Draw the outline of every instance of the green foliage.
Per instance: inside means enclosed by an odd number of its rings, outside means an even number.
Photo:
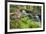
[[[14,13],[16,9],[17,6],[19,6],[21,10],[24,9],[25,10],[29,10],[33,12],[33,15],[38,14],[42,15],[41,14],[41,6],[36,6],[24,5],[25,6],[19,5],[10,5],[10,12]]]
[[[20,29],[23,28],[37,28],[41,27],[41,26],[40,22],[34,21],[33,19],[29,19],[29,17],[25,15],[22,15],[20,19],[18,21],[15,19],[10,19],[10,27],[11,29],[20,28]],[[37,14],[41,14],[41,6],[30,6],[26,5],[24,6],[20,6],[21,10],[24,9],[24,10],[28,10],[32,11],[33,16],[34,15]],[[14,13],[16,9],[16,5],[10,5],[10,13]]]
[[[40,22],[33,21],[32,19],[29,19],[29,17],[25,16],[19,20],[18,19],[18,23],[14,20],[11,21],[11,28],[39,28],[40,26]]]

